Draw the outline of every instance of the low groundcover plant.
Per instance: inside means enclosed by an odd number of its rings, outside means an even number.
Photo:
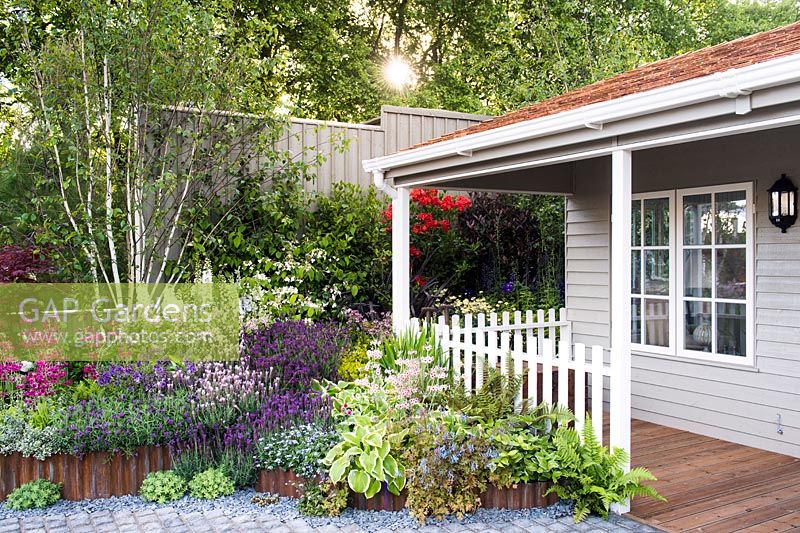
[[[189,484],[190,495],[195,498],[208,499],[214,499],[233,494],[235,489],[233,481],[220,469],[212,468],[196,474]]]
[[[15,510],[37,509],[51,506],[61,498],[61,484],[57,484],[47,480],[42,479],[38,479],[20,486],[9,494],[6,504],[10,509]]]
[[[145,500],[162,504],[171,501],[179,499],[185,495],[187,490],[187,483],[182,477],[171,471],[159,471],[150,473],[143,481],[139,492],[141,497]]]

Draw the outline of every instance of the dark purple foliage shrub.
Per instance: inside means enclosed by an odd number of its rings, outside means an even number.
[[[0,248],[0,282],[4,283],[15,282],[32,282],[37,281],[39,277],[51,273],[52,267],[40,252],[31,247],[25,247],[14,245],[10,245]]]
[[[347,330],[340,325],[330,322],[324,322],[309,324],[303,321],[286,321],[277,323],[245,336],[243,343],[243,358],[258,368],[272,368],[277,372],[282,388],[303,391],[308,391],[312,381],[321,379],[338,380],[337,371],[343,353],[350,347],[350,337]]]

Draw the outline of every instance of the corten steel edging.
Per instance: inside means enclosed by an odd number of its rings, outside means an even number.
[[[380,511],[400,511],[405,509],[407,493],[405,489],[401,491],[400,496],[392,494],[384,484],[379,492],[371,498],[367,498],[364,494],[349,491],[348,502],[348,507],[354,508],[359,510]]]
[[[485,508],[512,509],[512,510],[547,507],[559,501],[558,496],[553,493],[546,495],[547,491],[554,485],[550,482],[535,482],[531,483],[520,483],[515,486],[500,488],[490,484],[485,492],[481,494],[481,506]]]
[[[259,492],[267,492],[286,497],[299,498],[303,493],[302,485],[306,483],[318,483],[319,479],[307,479],[298,475],[291,470],[287,471],[280,469],[273,470],[259,470],[255,490]]]
[[[168,447],[138,447],[131,456],[119,453],[97,452],[90,452],[81,457],[63,454],[55,455],[42,460],[23,456],[17,452],[7,455],[0,455],[0,499],[6,498],[9,493],[23,484],[38,479],[44,479],[63,484],[62,493],[64,499],[73,501],[136,494],[145,476],[150,472],[169,469],[171,465],[171,455]]]

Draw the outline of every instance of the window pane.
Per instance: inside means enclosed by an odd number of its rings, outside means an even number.
[[[641,200],[635,200],[632,202],[631,239],[631,246],[641,246]]]
[[[645,246],[669,246],[669,198],[660,198],[658,199],[649,199],[644,201],[644,242]]]
[[[743,304],[721,303],[716,303],[717,321],[717,352],[723,354],[739,356],[745,356],[746,350],[746,306]]]
[[[631,342],[637,344],[641,344],[641,298],[631,298]]]
[[[632,250],[631,253],[632,260],[631,271],[631,292],[634,294],[641,294],[641,250]]]
[[[645,333],[646,337],[645,344],[655,346],[669,347],[669,300],[660,300],[644,299],[644,307]]]
[[[716,193],[715,197],[716,207],[716,242],[719,244],[746,244],[746,195],[745,191],[734,191],[732,192]]]
[[[711,297],[712,269],[712,261],[711,250],[705,249],[695,249],[691,250],[684,250],[684,262],[683,266],[684,278],[684,295],[692,297]]]
[[[711,216],[711,194],[685,196],[683,199],[683,215],[684,225],[683,229],[684,237],[684,244],[691,245],[706,245],[711,244],[712,221]]]
[[[729,249],[716,249],[717,288],[716,298],[741,299],[746,299],[746,250],[743,248],[733,248]]]
[[[688,301],[684,303],[684,347],[688,350],[711,352],[712,343],[711,302],[702,302]]]
[[[659,295],[669,295],[669,250],[647,250],[645,253],[645,277],[644,281],[646,294]]]

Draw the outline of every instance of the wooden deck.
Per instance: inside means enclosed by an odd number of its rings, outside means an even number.
[[[659,480],[652,485],[669,501],[665,503],[643,498],[634,500],[631,513],[634,518],[667,531],[733,532],[738,531],[757,532],[800,531],[800,459],[752,448],[638,420],[632,420],[632,465],[647,467]]]

